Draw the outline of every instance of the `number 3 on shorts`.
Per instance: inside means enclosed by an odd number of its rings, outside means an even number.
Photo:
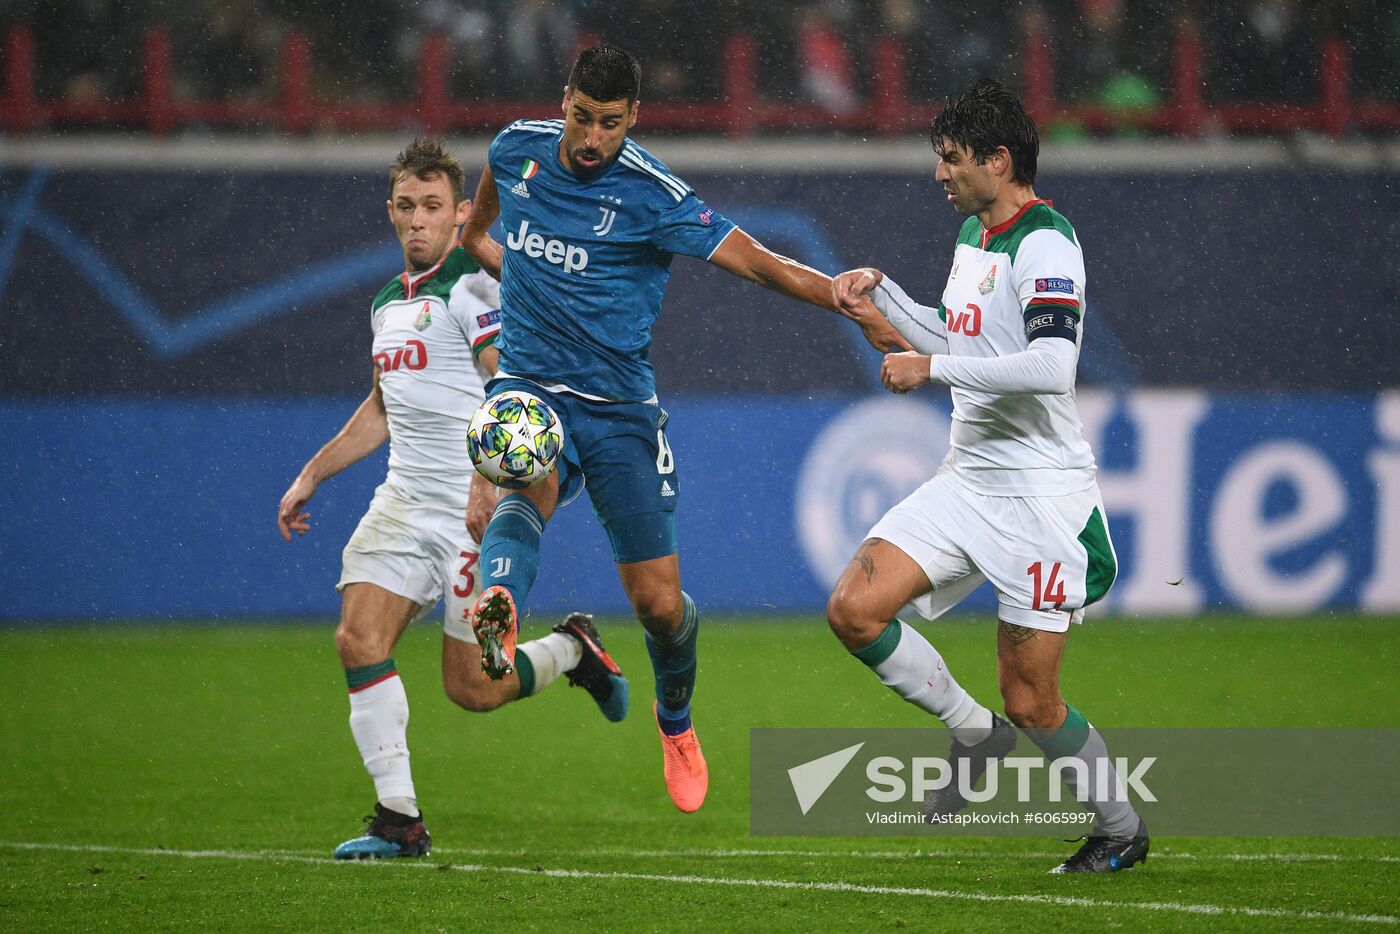
[[[464,562],[459,572],[460,584],[454,585],[453,592],[458,598],[467,598],[472,594],[475,588],[475,577],[472,571],[479,559],[479,554],[461,550],[460,555]]]
[[[664,429],[658,429],[657,439],[658,451],[656,462],[658,473],[662,475],[674,473],[674,457],[664,434]]]

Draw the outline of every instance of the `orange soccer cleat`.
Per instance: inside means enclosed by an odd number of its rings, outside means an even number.
[[[708,768],[693,727],[675,736],[668,735],[661,729],[658,716],[658,731],[661,737],[663,753],[664,776],[668,792],[676,807],[683,812],[691,813],[699,809],[705,800],[708,787]],[[655,701],[653,706],[654,718],[658,715]]]
[[[514,659],[518,638],[518,627],[516,606],[510,592],[503,586],[497,585],[488,588],[481,594],[471,614],[471,624],[482,652],[482,669],[491,680],[502,680],[514,671]]]

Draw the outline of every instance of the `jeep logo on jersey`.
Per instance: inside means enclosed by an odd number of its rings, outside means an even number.
[[[528,232],[529,222],[523,220],[518,230],[509,234],[506,243],[509,248],[533,258],[543,257],[549,263],[562,266],[564,273],[571,274],[587,268],[589,258],[586,250],[557,239],[546,240],[541,234]]]

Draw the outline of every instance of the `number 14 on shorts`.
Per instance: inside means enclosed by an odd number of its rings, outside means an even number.
[[[1066,600],[1064,581],[1060,577],[1062,562],[1055,562],[1050,567],[1048,576],[1043,574],[1043,561],[1037,561],[1028,567],[1026,573],[1032,577],[1033,600],[1032,609],[1041,609],[1051,604],[1055,609],[1059,609]]]

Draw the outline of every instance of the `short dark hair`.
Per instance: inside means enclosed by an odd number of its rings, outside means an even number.
[[[431,181],[440,176],[445,176],[450,184],[454,206],[464,200],[464,173],[460,164],[452,154],[448,152],[440,138],[416,138],[398,156],[390,168],[391,198],[396,185],[406,177],[412,175],[424,181]]]
[[[629,105],[637,100],[640,92],[641,70],[637,60],[628,52],[611,46],[601,45],[585,49],[578,55],[568,78],[568,86],[602,103],[626,98]]]
[[[937,152],[945,139],[970,151],[978,163],[983,164],[1000,146],[1005,146],[1012,157],[1014,181],[1033,186],[1036,174],[1039,142],[1036,126],[1019,99],[1001,83],[993,79],[981,79],[960,97],[948,99],[944,108],[934,119],[930,128],[931,143]]]

